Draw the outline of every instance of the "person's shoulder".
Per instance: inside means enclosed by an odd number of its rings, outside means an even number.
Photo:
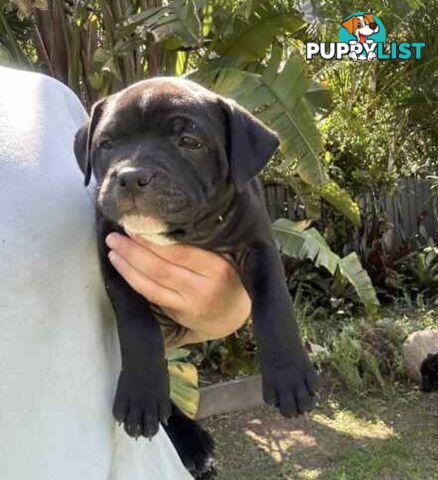
[[[87,115],[80,100],[74,92],[66,85],[54,78],[42,73],[14,68],[0,66],[0,92],[9,96],[9,101],[11,96],[19,96],[26,92],[38,93],[47,100],[49,99],[58,103],[64,103],[74,116],[78,116],[84,119]]]
[[[38,85],[46,85],[51,87],[49,88],[64,90],[70,90],[59,81],[42,73],[11,67],[0,66],[0,85],[10,85],[11,87],[15,86],[13,91],[16,91],[24,85],[31,87]],[[9,93],[13,93],[11,90]]]
[[[70,90],[63,83],[54,78],[44,74],[35,71],[27,70],[21,68],[5,66],[0,66],[0,83],[6,83],[17,82],[17,85],[21,85],[25,83],[30,85],[35,84],[44,84],[49,85],[53,88],[61,89],[61,90],[65,89]]]

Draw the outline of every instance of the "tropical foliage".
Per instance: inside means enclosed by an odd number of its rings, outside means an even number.
[[[344,62],[312,62],[312,70],[317,79],[329,88],[332,95],[332,111],[321,123],[325,160],[331,175],[341,185],[355,195],[371,189],[377,191],[394,189],[397,177],[429,174],[438,170],[438,34],[438,0],[433,0],[426,2],[417,1],[385,2],[369,2],[330,1],[320,2],[325,21],[319,31],[320,41],[329,41],[336,38],[340,18],[362,8],[379,16],[386,28],[389,42],[425,42],[426,46],[421,60],[404,62],[372,62],[366,65]]]
[[[365,306],[368,313],[373,316],[376,316],[379,303],[377,299],[376,294],[368,274],[363,268],[356,253],[352,252],[343,259],[331,251],[327,243],[320,233],[314,228],[306,229],[308,222],[293,222],[286,219],[280,219],[273,223],[273,230],[280,247],[280,251],[289,256],[298,259],[303,260],[307,259],[313,262],[316,267],[323,267],[333,276],[341,276],[345,281],[350,283]]]
[[[168,367],[170,382],[170,397],[180,409],[186,413],[189,417],[194,418],[197,413],[200,395],[198,388],[198,373],[196,367],[186,361],[191,351],[181,348],[170,351],[167,355]]]

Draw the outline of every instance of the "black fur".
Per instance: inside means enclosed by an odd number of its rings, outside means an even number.
[[[438,390],[438,352],[434,354],[429,354],[426,358],[422,363],[420,371],[422,376],[422,391],[429,392]]]
[[[176,405],[172,404],[172,413],[168,420],[168,424],[164,426],[166,432],[178,451],[179,456],[186,467],[197,479],[201,479],[213,478],[215,474],[214,461],[213,452],[214,454],[214,442],[210,435],[201,427],[199,423],[191,419],[181,412]]]

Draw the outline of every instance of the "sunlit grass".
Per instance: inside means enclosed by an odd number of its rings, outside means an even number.
[[[346,392],[339,392],[324,399],[321,404],[306,420],[302,419],[289,421],[282,418],[272,409],[264,408],[244,413],[223,416],[208,420],[208,427],[217,441],[219,472],[218,480],[438,480],[438,459],[436,447],[438,443],[438,394],[426,395],[414,390],[397,392],[393,397],[368,397],[359,399]]]

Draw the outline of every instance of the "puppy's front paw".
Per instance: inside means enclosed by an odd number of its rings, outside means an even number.
[[[114,403],[113,412],[115,418],[118,422],[123,423],[126,433],[132,437],[144,436],[150,438],[158,432],[159,422],[166,423],[171,413],[171,408],[169,396],[168,377],[166,372],[157,372],[122,370],[119,379]]]
[[[290,418],[311,410],[313,407],[317,384],[317,375],[312,364],[304,351],[299,353],[275,354],[268,355],[262,358],[262,371],[263,395],[265,402],[278,408],[283,416]]]

